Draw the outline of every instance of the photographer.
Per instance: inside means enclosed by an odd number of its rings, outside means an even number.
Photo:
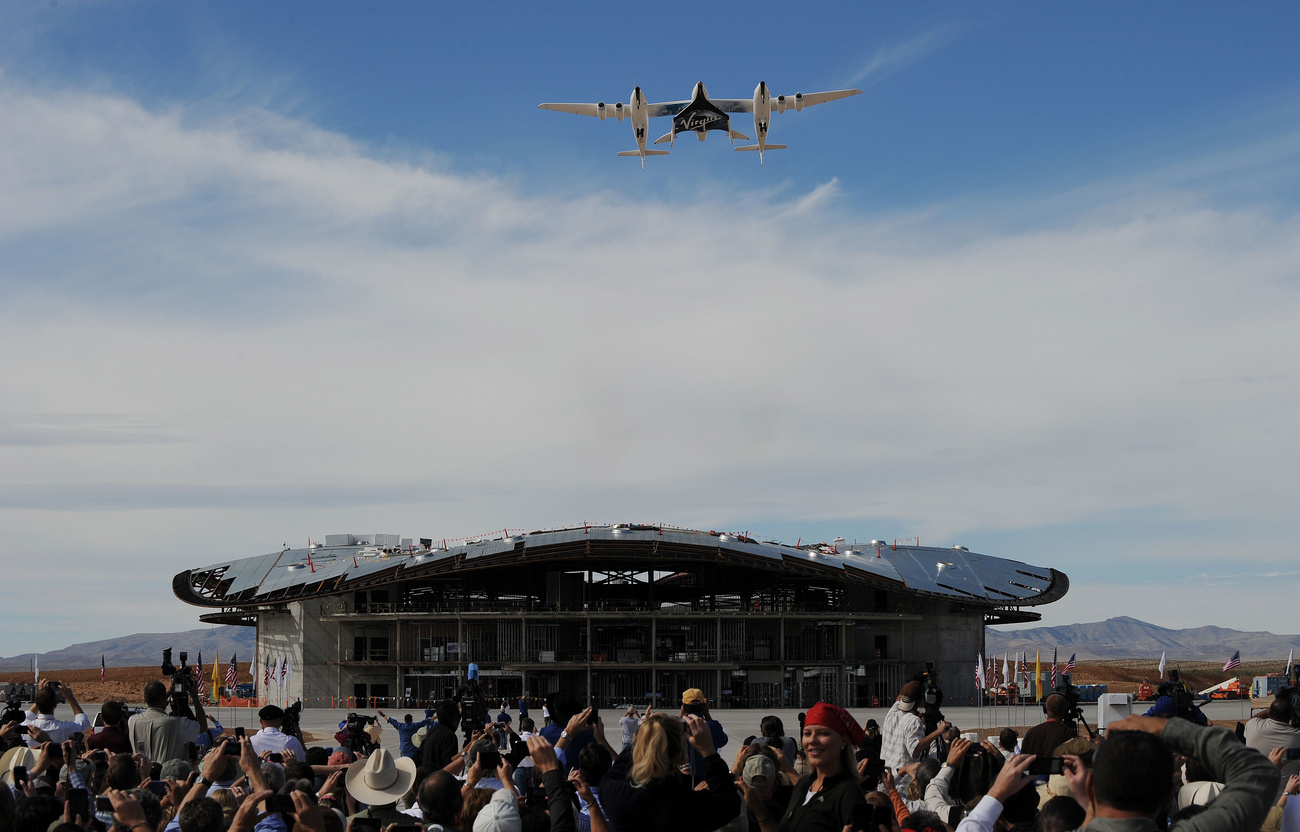
[[[443,769],[453,761],[459,753],[460,747],[455,734],[460,718],[460,709],[453,700],[448,699],[440,703],[436,710],[436,722],[427,732],[417,755],[424,767],[435,769]]]
[[[1254,749],[1265,755],[1269,755],[1274,749],[1281,748],[1287,749],[1300,748],[1300,729],[1293,724],[1297,716],[1292,712],[1293,705],[1288,688],[1287,695],[1278,695],[1266,710],[1246,721],[1244,728],[1244,739],[1246,746]],[[1300,761],[1291,760],[1282,765],[1283,782],[1290,775],[1300,774]]]
[[[1069,710],[1068,700],[1061,693],[1054,693],[1045,698],[1043,706],[1046,717],[1045,721],[1027,731],[1021,743],[1021,753],[1035,755],[1041,758],[1050,758],[1057,747],[1077,735],[1077,729],[1065,719]]]
[[[300,741],[295,737],[284,733],[280,730],[286,713],[276,705],[267,705],[258,711],[260,730],[251,736],[249,741],[259,756],[266,753],[281,753],[287,750],[293,753],[298,761],[305,760],[306,752]]]
[[[42,744],[29,733],[32,727],[44,732],[49,741],[60,744],[76,732],[89,732],[90,723],[77,701],[71,689],[54,680],[41,680],[40,685],[34,696],[33,709],[26,712],[23,725],[29,729],[26,741],[29,747],[38,748]],[[57,720],[54,715],[60,693],[72,709],[73,719],[69,721]]]
[[[904,766],[924,760],[932,743],[948,729],[949,724],[942,720],[931,733],[926,734],[922,717],[915,712],[923,690],[922,682],[911,680],[903,686],[894,704],[886,716],[882,732],[882,753],[886,766],[898,773]],[[900,789],[906,783],[905,779],[899,778]]]
[[[192,681],[186,684],[185,696],[192,700],[197,721],[184,716],[167,714],[166,709],[169,698],[168,686],[156,680],[146,684],[142,692],[147,710],[131,717],[128,722],[128,734],[132,749],[145,755],[152,761],[165,761],[185,758],[185,743],[195,742],[199,734],[207,729],[207,718],[201,702],[193,694]]]
[[[727,745],[728,737],[719,722],[711,718],[707,700],[702,690],[694,687],[683,692],[680,716],[683,720],[689,715],[699,716],[704,722],[710,732],[713,747],[719,750]],[[705,779],[705,760],[692,746],[689,750],[692,774],[697,779]]]
[[[86,747],[91,750],[103,750],[116,754],[123,753],[132,754],[132,748],[127,732],[127,710],[123,703],[110,700],[103,704],[100,711],[103,724],[103,729],[87,738]]]

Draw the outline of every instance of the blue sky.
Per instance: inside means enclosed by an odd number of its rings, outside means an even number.
[[[1016,3],[972,11],[968,4],[557,5],[59,2],[0,7],[0,525],[8,567],[0,655],[56,647],[109,632],[190,627],[197,616],[169,597],[173,572],[334,532],[373,530],[439,537],[590,521],[655,521],[803,539],[916,537],[1063,569],[1074,588],[1043,615],[1053,625],[1127,614],[1165,625],[1287,630],[1275,613],[1294,597],[1296,350],[1300,69],[1293,58],[1300,14],[1292,5],[1113,4],[1071,9]],[[634,82],[653,100],[682,99],[698,79],[717,97],[748,97],[759,79],[783,93],[860,86],[864,95],[773,118],[772,140],[790,145],[759,163],[713,135],[646,164],[613,155],[634,146],[630,126],[537,110],[540,101],[626,101]],[[54,588],[34,553],[47,550],[79,578]],[[139,623],[105,603],[105,592],[131,592]],[[14,625],[61,610],[39,633]]]

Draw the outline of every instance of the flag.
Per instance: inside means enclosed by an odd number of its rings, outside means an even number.
[[[1004,658],[1001,670],[1001,680],[1003,685],[1009,684],[1011,681],[1008,660],[1008,655],[1004,651]]]
[[[282,657],[280,665],[279,674],[278,685],[284,685],[289,668],[287,657]]]
[[[236,655],[232,653],[232,656],[225,675],[225,685],[230,688],[233,696],[233,690],[237,684],[238,671],[237,668]]]
[[[1283,675],[1289,675],[1291,669],[1293,664],[1294,654],[1294,647],[1292,647],[1289,654],[1286,666]]]
[[[1036,699],[1040,701],[1043,699],[1041,661],[1041,651],[1036,649],[1035,676],[1035,687]]]
[[[193,668],[193,672],[195,677],[196,687],[196,692],[199,697],[206,696],[206,680],[203,674],[201,651],[198,655],[196,664]]]
[[[219,667],[220,663],[218,652],[218,656],[214,658],[212,665],[211,684],[212,703],[219,704],[219,699],[221,683],[219,673]]]
[[[292,674],[293,676],[292,668],[286,657],[284,666],[285,676],[285,688],[291,687],[292,683]]]
[[[982,691],[986,689],[986,683],[984,667],[984,661],[981,653],[977,655],[977,663],[975,677],[978,689]]]
[[[38,658],[34,653],[33,655],[32,667],[33,671],[34,685],[39,685],[39,671]]]
[[[271,677],[271,663],[269,658],[263,662],[263,695],[266,695],[269,688]]]
[[[106,671],[104,654],[101,654],[101,666],[100,675],[101,683],[105,682],[106,676]]]
[[[1054,690],[1058,684],[1057,655],[1057,650],[1054,646],[1052,663],[1050,671],[1050,676],[1051,686]]]
[[[1163,679],[1164,674],[1166,667],[1166,651],[1162,650],[1162,655],[1158,666],[1159,676],[1160,679]]]
[[[1075,661],[1076,653],[1072,653],[1064,669],[1064,673],[1068,674],[1072,674],[1075,669],[1076,665]]]
[[[1223,670],[1226,672],[1240,667],[1240,655],[1239,650],[1234,652],[1233,656],[1225,664]]]

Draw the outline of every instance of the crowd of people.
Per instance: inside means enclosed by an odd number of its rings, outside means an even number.
[[[1151,832],[1251,832],[1279,830],[1286,801],[1300,789],[1300,775],[1286,750],[1300,747],[1289,699],[1280,696],[1269,710],[1234,730],[1170,716],[1134,716],[1109,725],[1104,739],[1078,736],[1060,693],[1046,699],[1044,722],[1020,736],[1010,728],[980,741],[945,721],[923,717],[919,682],[905,684],[882,723],[861,725],[848,710],[822,702],[800,715],[799,732],[788,737],[781,719],[770,715],[724,759],[730,738],[711,714],[703,691],[687,690],[678,712],[626,709],[608,734],[601,714],[563,691],[548,698],[542,727],[522,712],[516,725],[504,706],[495,719],[467,719],[456,701],[446,700],[419,719],[378,716],[399,731],[398,754],[365,739],[331,748],[308,746],[283,729],[284,712],[272,705],[260,710],[258,732],[230,734],[201,712],[168,713],[169,690],[155,681],[143,690],[146,709],[133,715],[121,702],[102,705],[102,728],[94,731],[68,686],[42,682],[30,707],[1,726],[0,832],[334,832],[904,832]],[[72,720],[54,717],[60,700],[72,708]]]

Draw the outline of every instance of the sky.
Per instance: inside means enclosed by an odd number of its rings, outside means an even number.
[[[450,538],[589,522],[654,522],[790,540],[915,538],[1059,569],[1071,576],[1070,594],[1039,612],[1052,626],[1128,615],[1172,628],[1205,625],[1288,632],[1296,589],[1300,272],[1300,13],[1295,4],[886,4],[509,4],[21,0],[0,5],[0,656],[119,634],[191,629],[200,613],[171,596],[174,573],[349,531]],[[539,102],[627,101],[635,84],[653,101],[680,100],[701,80],[715,97],[749,98],[760,79],[779,94],[859,87],[863,95],[773,117],[771,139],[789,150],[738,154],[716,133],[646,162],[613,155],[635,146],[630,125],[538,110]]]

